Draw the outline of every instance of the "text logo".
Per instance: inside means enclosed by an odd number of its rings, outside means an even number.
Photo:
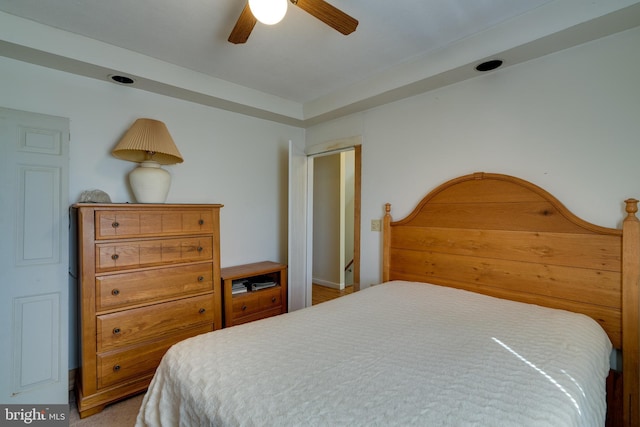
[[[69,408],[67,404],[61,405],[0,405],[0,426],[13,426],[26,425],[54,427],[68,426],[68,416]]]

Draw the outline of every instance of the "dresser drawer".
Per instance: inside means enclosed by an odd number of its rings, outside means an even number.
[[[168,211],[164,212],[139,210],[132,211],[102,210],[96,212],[95,225],[96,239],[129,238],[191,233],[211,233],[214,227],[212,210],[200,210]]]
[[[98,388],[106,387],[112,385],[132,379],[147,375],[151,376],[155,371],[163,356],[170,347],[178,342],[193,336],[212,331],[213,329],[211,325],[203,325],[171,336],[163,340],[139,346],[132,347],[119,351],[114,351],[97,355],[97,376]]]
[[[257,312],[277,308],[282,306],[281,290],[280,286],[273,287],[275,288],[251,292],[245,294],[234,296],[233,301],[233,316],[238,317],[245,316]]]
[[[138,272],[122,273],[96,277],[96,312],[129,306],[146,302],[184,296],[213,290],[213,273],[211,263],[200,264],[157,269]]]
[[[211,237],[200,236],[198,237],[119,242],[115,243],[102,243],[96,244],[96,273],[121,270],[185,262],[205,261],[211,259],[213,255],[212,246],[213,241]]]
[[[101,352],[130,345],[154,338],[159,337],[201,324],[214,325],[214,305],[213,294],[189,298],[103,315],[97,316],[97,351]]]

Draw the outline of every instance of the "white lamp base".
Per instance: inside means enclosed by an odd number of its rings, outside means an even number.
[[[159,163],[147,160],[140,163],[138,167],[129,173],[129,181],[135,198],[138,203],[165,203],[170,186],[171,178],[169,172],[161,168]]]

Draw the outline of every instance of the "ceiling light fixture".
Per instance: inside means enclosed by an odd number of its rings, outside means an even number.
[[[249,0],[248,3],[252,13],[257,20],[266,25],[273,25],[281,21],[284,17],[286,13],[288,0]]]
[[[503,61],[499,59],[492,59],[494,60],[489,60],[481,63],[476,66],[475,68],[477,71],[484,72],[490,71],[499,68],[503,63]]]
[[[120,75],[109,75],[110,78],[114,81],[120,84],[127,85],[133,84],[134,80],[131,78],[126,76]]]

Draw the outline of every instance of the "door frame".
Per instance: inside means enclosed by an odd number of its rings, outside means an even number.
[[[313,216],[313,158],[326,155],[335,154],[344,151],[354,151],[354,251],[353,274],[353,292],[360,291],[361,237],[361,181],[362,159],[362,136],[355,136],[348,138],[330,141],[313,146],[306,150],[308,162],[307,161],[306,196],[307,203],[306,216],[306,230],[305,234],[307,251],[306,262],[304,269],[307,273],[304,283],[305,289],[305,306],[311,306],[312,286],[311,274],[312,270]]]

